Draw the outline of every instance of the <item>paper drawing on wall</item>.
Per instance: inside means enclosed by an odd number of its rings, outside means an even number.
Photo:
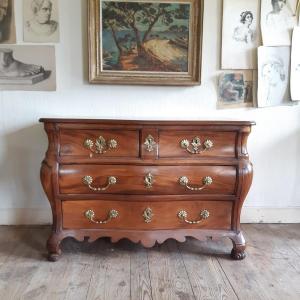
[[[218,107],[223,108],[244,107],[253,106],[253,80],[252,71],[240,71],[224,73],[220,75],[219,82],[219,98]]]
[[[258,106],[262,107],[267,106],[279,105],[289,101],[290,97],[288,89],[289,83],[290,52],[290,47],[259,47],[258,54]]]
[[[190,4],[164,3],[149,3],[102,1],[102,32],[103,62],[102,66],[103,70],[128,71],[188,72],[189,25]],[[132,24],[132,15],[136,15],[135,24]]]
[[[297,22],[296,12],[297,0],[262,0],[261,7],[261,27],[262,31],[263,43],[266,46],[287,46],[291,45],[291,36],[293,27],[296,26]]]
[[[250,11],[244,11],[246,12],[242,12],[240,16],[241,18],[240,22],[241,24],[234,29],[233,35],[233,39],[237,41],[247,43],[247,44],[253,42],[255,38],[255,29],[252,28],[253,18],[253,13]]]
[[[57,0],[24,0],[24,41],[29,42],[59,42],[59,34],[58,11]]]
[[[291,81],[290,85],[291,89],[291,96],[292,100],[296,101],[300,101],[300,49],[300,27],[295,27],[293,33],[292,43],[291,60]]]
[[[14,14],[14,4],[13,0],[0,0],[0,43],[15,43],[16,41],[15,25]]]
[[[50,46],[13,46],[9,47],[0,47],[0,90],[55,90],[56,83],[55,74],[55,58],[54,47]]]
[[[257,48],[260,44],[259,23],[258,10],[259,12],[259,0],[224,0],[223,13],[222,44],[222,69],[253,69],[257,68]]]

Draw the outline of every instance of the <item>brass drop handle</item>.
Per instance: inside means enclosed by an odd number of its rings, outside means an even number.
[[[202,144],[201,141],[199,137],[194,137],[190,144],[189,140],[185,139],[180,142],[181,147],[191,154],[199,154],[213,148],[214,144],[213,141],[209,140],[209,139],[204,141]],[[189,147],[192,146],[192,149]]]
[[[100,224],[105,224],[109,222],[113,219],[118,217],[119,215],[118,211],[113,209],[111,210],[110,210],[108,214],[107,219],[102,221],[100,220],[95,220],[95,212],[92,210],[87,210],[85,213],[85,217],[93,223]]]
[[[201,219],[196,221],[191,221],[187,219],[188,217],[188,213],[184,210],[181,211],[179,211],[178,215],[177,215],[179,219],[183,220],[185,223],[192,224],[198,224],[202,222],[204,220],[209,218],[210,214],[211,213],[207,210],[204,210],[199,213]]]
[[[188,177],[184,176],[183,176],[179,178],[179,181],[180,185],[184,186],[188,189],[194,191],[200,191],[204,189],[208,186],[212,184],[213,183],[213,179],[211,177],[207,176],[202,179],[203,186],[199,187],[191,186],[189,185],[189,181]]]
[[[93,153],[98,154],[103,154],[112,149],[116,149],[118,145],[118,143],[115,139],[111,139],[107,141],[105,139],[103,136],[98,136],[100,137],[96,139],[95,142],[91,139],[86,139],[83,144],[85,148],[89,149],[92,153],[90,155],[91,158],[93,155]]]
[[[94,187],[92,186],[93,180],[94,180],[92,176],[91,176],[88,175],[83,177],[83,183],[88,186],[91,190],[99,192],[100,191],[104,191],[108,189],[111,185],[115,185],[117,182],[117,178],[113,176],[109,176],[108,179],[107,185],[103,187]]]

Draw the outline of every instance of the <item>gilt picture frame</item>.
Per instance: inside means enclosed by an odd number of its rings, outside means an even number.
[[[201,81],[201,58],[203,18],[203,0],[88,0],[88,39],[89,61],[89,82],[96,84],[168,85],[182,86],[193,85],[199,85]]]

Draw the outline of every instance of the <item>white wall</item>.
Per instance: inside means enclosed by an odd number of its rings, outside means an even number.
[[[41,188],[39,177],[39,167],[47,146],[47,139],[42,127],[38,122],[39,117],[83,117],[137,119],[182,119],[191,120],[214,119],[253,120],[257,122],[249,141],[249,150],[255,169],[254,181],[243,211],[243,222],[300,222],[300,106],[290,106],[260,109],[216,110],[217,90],[217,73],[220,66],[221,26],[221,0],[205,0],[202,85],[198,87],[158,87],[89,85],[87,81],[86,0],[59,0],[60,5],[61,42],[56,46],[57,66],[57,92],[0,92],[0,224],[38,224],[51,222],[50,206]],[[22,0],[16,0],[17,40],[22,44]]]

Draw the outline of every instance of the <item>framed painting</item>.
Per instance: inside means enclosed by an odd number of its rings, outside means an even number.
[[[89,74],[89,83],[116,84],[182,85],[200,85],[201,71],[201,52],[202,40],[203,0],[101,0],[89,0],[88,5],[89,16],[88,20]]]

